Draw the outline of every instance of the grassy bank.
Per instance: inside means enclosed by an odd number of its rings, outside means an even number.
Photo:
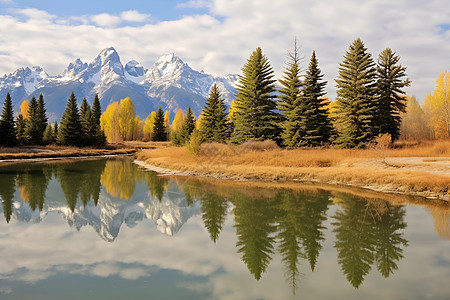
[[[213,143],[209,144],[203,144],[196,155],[190,154],[186,148],[171,147],[162,149],[144,150],[137,153],[137,159],[149,165],[178,171],[196,175],[228,179],[243,179],[273,181],[310,181],[326,183],[350,185],[388,192],[396,192],[433,197],[450,200],[449,188],[450,184],[450,142],[440,142],[423,144],[401,145],[393,149],[382,147],[374,147],[370,149],[298,149],[288,150],[279,148],[271,142],[253,142],[238,146],[233,146]]]

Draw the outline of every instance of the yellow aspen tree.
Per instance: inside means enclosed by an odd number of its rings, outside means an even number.
[[[144,123],[143,132],[143,137],[144,141],[150,141],[152,136],[153,131],[156,117],[156,112],[152,110],[151,114],[149,114]]]
[[[134,120],[134,125],[133,140],[142,140],[143,138],[143,121],[139,118],[141,117],[137,116],[136,117]]]
[[[29,117],[29,100],[24,100],[20,106],[21,113],[23,117],[23,119],[28,119]]]
[[[127,141],[128,140],[132,140],[133,138],[134,126],[135,122],[134,121],[136,113],[134,107],[133,103],[129,97],[125,97],[127,98],[120,100],[119,111],[119,124],[120,134],[123,140]]]
[[[203,113],[201,113],[197,119],[195,126],[196,129],[199,130],[202,124],[202,120],[204,117]]]
[[[169,121],[170,117],[170,113],[169,111],[165,111],[164,120],[164,127],[165,125],[167,137],[169,137],[170,132]]]
[[[436,88],[433,93],[426,96],[423,107],[425,114],[427,117],[430,124],[434,131],[434,137],[438,139],[450,139],[450,75],[448,71],[443,71],[445,72],[441,72],[436,82]]]
[[[183,112],[180,108],[177,112],[172,123],[171,130],[171,132],[175,132],[179,130],[181,127],[184,119]]]
[[[107,107],[104,113],[101,115],[100,120],[101,129],[103,130],[109,143],[114,143],[122,141],[119,128],[119,104],[117,101],[107,106]]]
[[[419,140],[430,139],[432,136],[432,130],[427,124],[427,120],[425,114],[417,100],[415,96],[410,97],[406,97],[407,103],[406,112],[401,114],[402,124],[400,130],[400,139],[405,140],[413,140],[417,141]]]
[[[232,100],[229,111],[228,120],[231,123],[233,123],[235,118],[236,113],[241,110],[238,107],[236,100]]]

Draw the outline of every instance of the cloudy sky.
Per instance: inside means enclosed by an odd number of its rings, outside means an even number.
[[[328,82],[327,91],[332,100],[335,96],[335,79],[337,75],[337,68],[350,44],[355,38],[360,37],[375,59],[383,48],[389,47],[398,53],[413,84],[407,90],[407,95],[415,95],[421,103],[424,97],[433,90],[439,73],[450,68],[450,7],[445,0],[347,0],[343,1],[323,0],[310,1],[288,0],[218,0],[102,1],[0,0],[0,75],[7,74],[21,67],[39,65],[52,76],[62,72],[69,62],[79,58],[90,63],[103,48],[114,46],[125,63],[133,58],[149,69],[158,57],[167,53],[175,53],[193,68],[218,76],[234,73],[240,73],[240,69],[252,51],[259,45],[270,60],[277,76],[281,74],[288,50],[292,50],[294,37],[297,37],[304,59],[303,66],[307,67],[312,50],[316,50],[320,66]]]

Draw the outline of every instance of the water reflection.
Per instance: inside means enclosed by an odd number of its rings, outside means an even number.
[[[348,195],[341,194],[337,196],[341,207],[333,218],[334,222],[331,224],[335,227],[336,241],[335,246],[338,252],[338,261],[344,274],[349,282],[356,288],[361,285],[365,277],[371,269],[373,264],[376,263],[378,271],[386,278],[397,269],[397,263],[403,256],[403,249],[408,245],[407,240],[403,238],[403,234],[406,224],[404,220],[405,214],[404,208],[399,206],[395,207],[383,201],[366,201],[362,199]]]
[[[404,205],[394,205],[383,200],[374,198],[368,199],[343,192],[313,188],[306,189],[266,188],[238,183],[218,183],[188,178],[169,178],[137,167],[128,159],[74,161],[5,165],[0,168],[0,195],[5,219],[8,224],[13,216],[19,220],[24,214],[24,204],[32,211],[62,211],[68,222],[78,229],[87,225],[94,227],[102,238],[112,243],[118,235],[120,226],[124,223],[131,227],[146,218],[154,221],[160,231],[170,235],[176,233],[187,220],[198,213],[211,241],[216,245],[220,239],[228,216],[232,216],[236,236],[235,249],[251,276],[260,281],[268,271],[273,258],[279,255],[285,271],[285,279],[291,287],[294,294],[301,283],[304,273],[316,270],[324,247],[326,232],[333,233],[334,247],[342,274],[354,288],[359,288],[374,267],[386,279],[397,271],[409,242],[405,236],[406,222],[406,209]],[[435,226],[440,236],[449,237],[448,222],[450,210],[446,209],[430,209],[436,221]],[[64,197],[60,200],[53,196],[56,182]],[[70,214],[64,212],[64,206],[69,210]],[[24,221],[32,217],[22,217]]]

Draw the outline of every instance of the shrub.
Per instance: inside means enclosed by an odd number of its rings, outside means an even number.
[[[189,153],[196,155],[199,153],[201,144],[202,144],[202,137],[197,129],[193,129],[195,130],[193,131],[188,142],[186,142],[186,146]]]

